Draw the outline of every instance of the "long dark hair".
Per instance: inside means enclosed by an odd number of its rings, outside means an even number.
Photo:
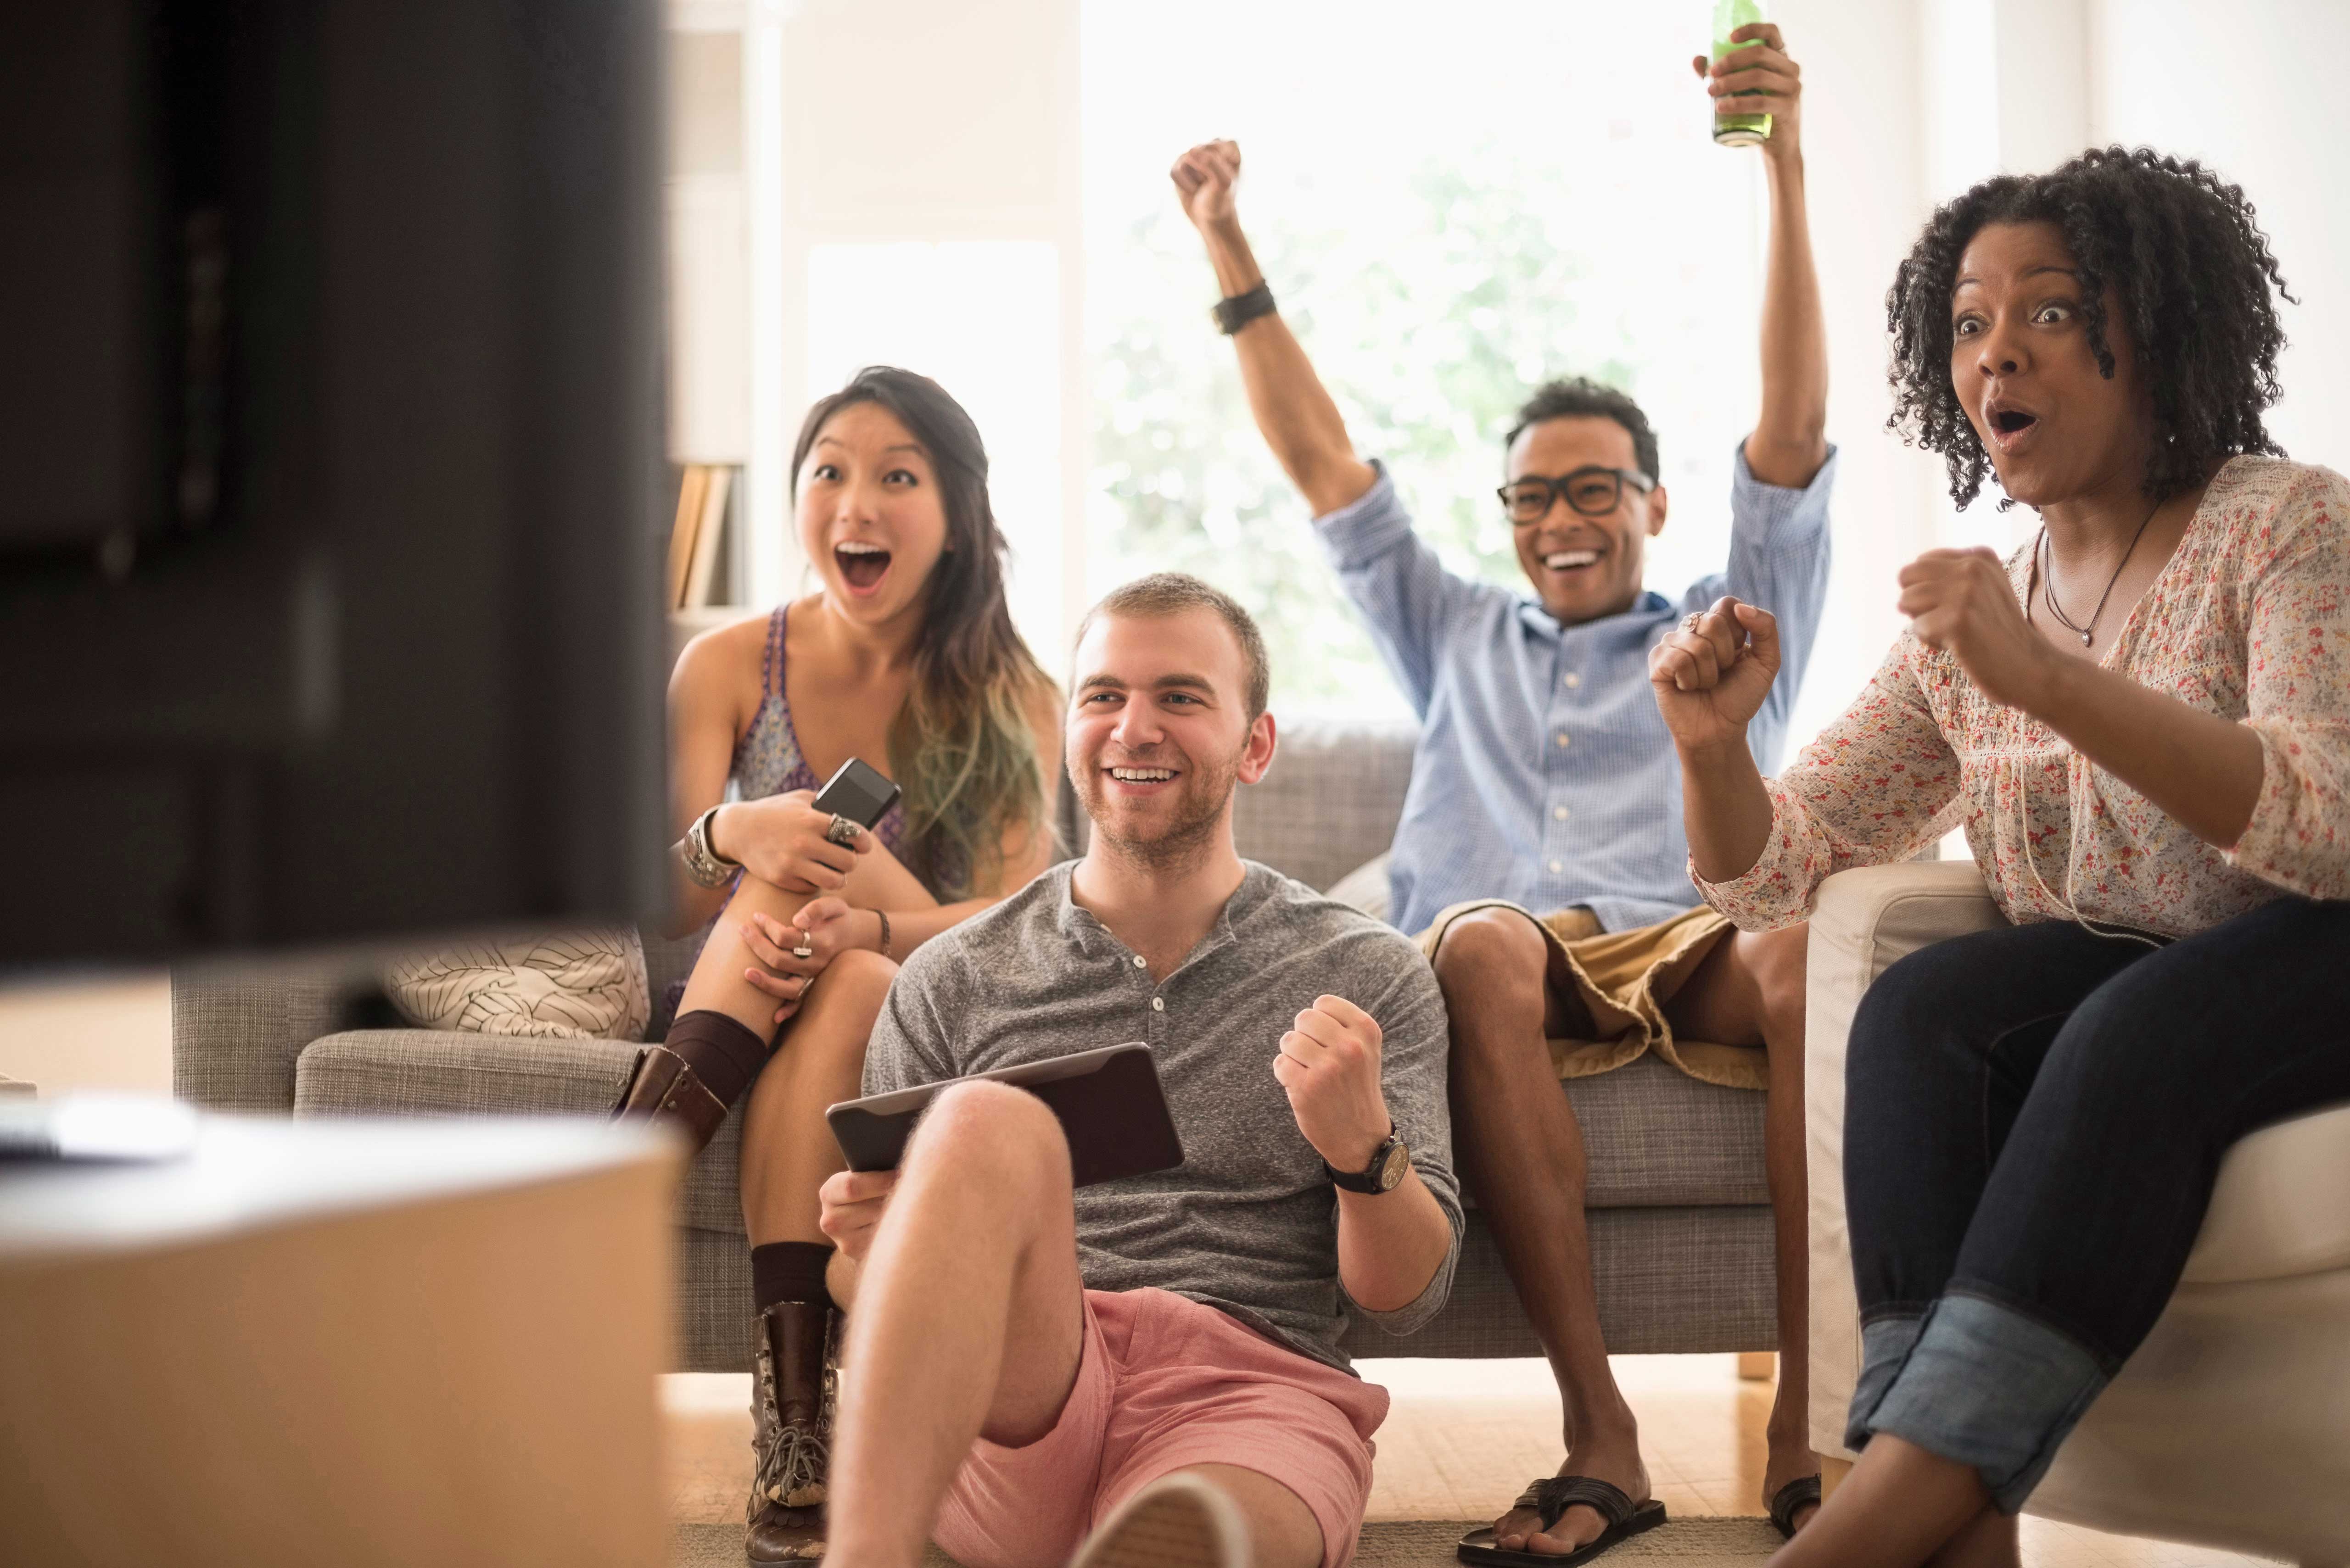
[[[1001,868],[1003,839],[1009,829],[1045,832],[1045,790],[1030,711],[1055,688],[1012,622],[1004,587],[1007,543],[993,513],[987,483],[989,461],[978,429],[964,409],[936,381],[903,369],[876,365],[861,369],[839,390],[818,400],[806,414],[793,456],[793,486],[823,425],[844,409],[869,401],[893,413],[929,452],[941,491],[949,546],[932,566],[913,651],[910,691],[889,729],[890,762],[907,815],[906,858],[950,901],[988,884]]]
[[[2281,394],[2275,369],[2284,340],[2270,290],[2292,300],[2251,204],[2241,190],[2195,161],[2112,146],[2085,151],[2049,173],[1986,179],[1937,212],[1898,270],[1887,299],[1894,411],[1887,424],[1908,441],[1945,456],[1952,499],[1962,506],[1972,501],[1991,469],[1987,454],[1952,387],[1950,301],[1959,262],[1977,232],[1991,223],[2045,222],[2056,226],[2074,261],[2088,344],[2105,378],[2115,375],[2104,289],[2110,285],[2152,396],[2157,439],[2140,485],[2148,499],[2160,500],[2199,484],[2227,457],[2251,452],[2282,456],[2261,417]]]

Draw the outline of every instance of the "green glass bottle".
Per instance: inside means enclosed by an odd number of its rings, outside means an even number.
[[[1731,34],[1740,27],[1765,20],[1760,0],[1714,0],[1711,60],[1717,62],[1734,50],[1755,47],[1751,40],[1744,44],[1731,43]],[[1771,135],[1772,115],[1745,113],[1714,116],[1711,133],[1716,143],[1727,146],[1752,146],[1766,140]]]

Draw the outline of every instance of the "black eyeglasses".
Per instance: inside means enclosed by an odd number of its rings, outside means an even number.
[[[1619,505],[1623,486],[1627,483],[1645,495],[1653,489],[1653,482],[1639,472],[1588,465],[1555,479],[1537,475],[1523,476],[1496,490],[1513,524],[1520,525],[1534,524],[1548,514],[1555,499],[1564,499],[1572,511],[1586,516],[1605,516]]]

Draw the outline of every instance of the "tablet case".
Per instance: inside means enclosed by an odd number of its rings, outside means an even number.
[[[834,1105],[826,1115],[851,1169],[861,1171],[895,1169],[917,1118],[940,1092],[958,1082],[990,1081],[1010,1084],[1035,1095],[1058,1118],[1069,1146],[1075,1186],[1080,1187],[1176,1168],[1185,1158],[1148,1045],[1132,1042]]]

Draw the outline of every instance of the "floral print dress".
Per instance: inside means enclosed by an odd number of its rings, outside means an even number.
[[[1929,649],[1906,630],[1859,699],[1768,786],[1774,824],[1760,861],[1742,877],[1715,885],[1690,875],[1704,900],[1748,930],[1780,928],[1806,919],[1818,883],[1840,869],[1903,860],[1960,826],[2001,909],[2012,923],[2067,919],[2182,937],[2284,896],[2350,898],[2350,481],[2325,468],[2245,455],[2230,461],[2212,480],[2178,548],[2103,656],[2101,667],[2252,730],[2264,749],[2264,783],[2248,826],[2231,849],[2216,848],[2078,752],[2046,724],[1978,692],[1951,654]],[[2022,547],[2006,564],[2020,604],[2029,590],[2032,550]]]

